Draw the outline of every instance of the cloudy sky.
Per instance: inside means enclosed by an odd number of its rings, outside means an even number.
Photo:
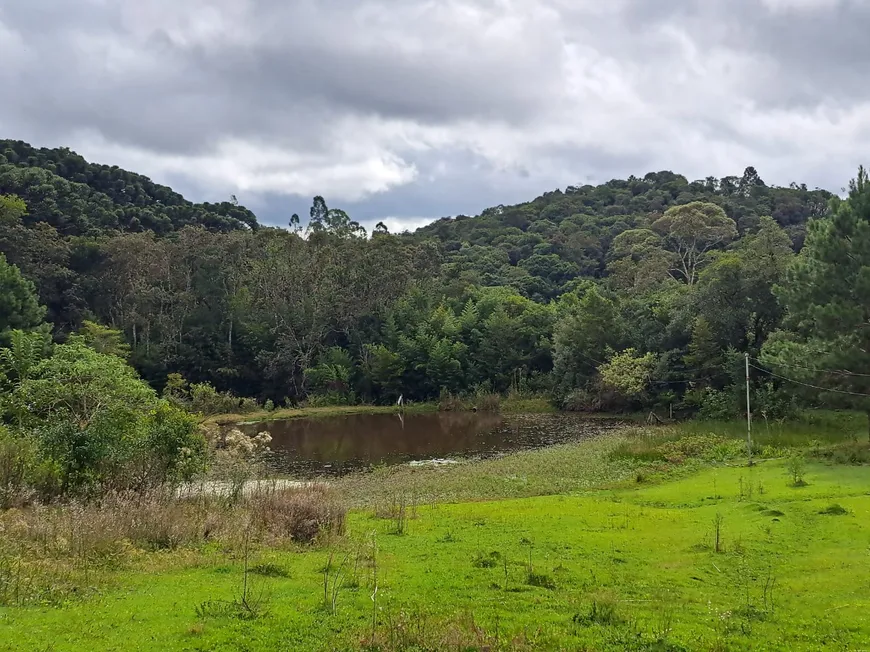
[[[369,225],[382,218],[394,229],[415,226],[443,215],[474,214],[491,205],[522,201],[554,188],[670,168],[691,178],[737,174],[753,164],[768,183],[802,182],[838,191],[861,163],[870,163],[870,0],[136,0],[7,0],[0,4],[0,137],[23,139],[40,146],[69,146],[91,160],[130,168],[176,188],[194,200],[222,200],[234,193],[267,223],[285,224],[293,211],[305,215],[315,193]]]

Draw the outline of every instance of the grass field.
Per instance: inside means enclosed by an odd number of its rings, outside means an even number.
[[[856,439],[863,423],[832,416],[830,420],[759,433],[759,449],[773,456],[750,468],[736,455],[742,434],[738,426],[708,424],[639,431],[447,469],[385,472],[339,484],[339,491],[359,494],[344,535],[311,547],[224,546],[216,544],[159,552],[132,551],[114,566],[95,571],[87,597],[70,597],[60,604],[0,608],[0,650],[340,650],[366,648],[389,650],[488,650],[511,649],[598,650],[862,650],[870,646],[870,466],[829,463],[823,447]],[[801,465],[798,487],[787,445],[807,447],[808,462]]]

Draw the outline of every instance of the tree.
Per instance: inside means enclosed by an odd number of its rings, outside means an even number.
[[[85,320],[81,328],[77,333],[70,336],[68,343],[80,342],[102,354],[116,356],[126,360],[131,352],[130,347],[126,342],[121,331],[107,327],[92,321]]]
[[[34,284],[23,278],[17,267],[8,263],[4,255],[0,253],[0,343],[7,342],[9,333],[12,329],[32,330],[42,323],[46,310],[39,304]]]
[[[27,406],[27,416],[20,428],[34,434],[43,457],[55,464],[62,491],[86,490],[109,485],[121,487],[163,481],[172,470],[182,470],[186,462],[181,458],[189,456],[200,464],[205,451],[203,439],[196,433],[194,420],[157,398],[156,394],[120,357],[99,353],[79,342],[56,346],[53,355],[37,363],[11,395],[12,404]]]
[[[830,217],[810,222],[805,248],[789,267],[785,282],[776,289],[788,311],[786,330],[773,335],[764,348],[763,362],[785,376],[830,390],[812,392],[830,405],[848,405],[866,410],[870,419],[870,274],[870,179],[863,166],[850,184],[848,199],[833,198]]]
[[[599,367],[600,378],[605,387],[615,389],[628,399],[634,400],[644,395],[649,385],[652,372],[656,365],[656,355],[650,352],[640,356],[632,347],[621,352],[613,354],[609,361]]]
[[[669,271],[672,267],[673,255],[664,249],[661,237],[651,229],[632,229],[623,232],[614,238],[608,253],[609,262],[607,267],[611,285],[619,289],[630,290],[645,290],[653,288],[669,277]]]
[[[598,366],[603,363],[609,349],[616,348],[621,338],[621,331],[616,304],[611,300],[603,296],[595,286],[586,291],[575,307],[568,307],[566,314],[556,323],[554,339],[554,374],[556,382],[565,393],[585,386],[596,375]]]
[[[738,236],[735,222],[727,216],[722,208],[715,204],[703,202],[693,202],[685,205],[672,207],[652,225],[654,230],[662,235],[666,247],[676,255],[676,264],[672,272],[683,278],[687,284],[692,285],[696,282],[699,269],[709,260],[710,251],[717,247],[727,244]]]
[[[309,212],[309,217],[308,230],[313,233],[316,233],[326,229],[329,210],[323,197],[317,196],[313,198],[313,202]]]
[[[26,203],[19,196],[0,194],[0,226],[5,227],[17,225],[27,213]]]
[[[757,232],[746,236],[730,250],[719,255],[700,273],[693,297],[694,307],[710,326],[721,348],[732,347],[740,352],[750,350],[756,355],[769,334],[779,326],[783,310],[773,291],[773,287],[785,279],[786,270],[793,256],[788,235],[769,217],[762,217]]]

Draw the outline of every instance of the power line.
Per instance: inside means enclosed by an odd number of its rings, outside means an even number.
[[[775,373],[752,364],[750,364],[751,367],[757,370],[784,381],[790,382],[795,384],[814,389],[827,392],[870,398],[870,394],[867,394],[823,387],[788,378]]]
[[[774,362],[770,366],[796,369],[815,372],[815,373],[836,375],[846,377],[861,377],[870,378],[870,374],[864,374],[856,372],[852,372],[847,370],[828,370],[799,365]],[[762,361],[756,358],[752,358],[750,359],[760,364],[764,364]]]

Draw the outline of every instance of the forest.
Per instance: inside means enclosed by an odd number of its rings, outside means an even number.
[[[3,383],[16,384],[13,361],[26,346],[44,353],[85,346],[127,360],[154,393],[189,401],[195,395],[272,405],[390,403],[486,394],[545,395],[561,409],[610,412],[652,410],[726,417],[745,410],[744,363],[749,355],[753,396],[765,418],[780,418],[801,403],[866,408],[870,379],[870,182],[861,168],[844,198],[802,185],[768,186],[751,166],[740,176],[692,181],[668,171],[549,192],[524,204],[488,208],[479,215],[443,218],[413,233],[390,234],[381,223],[370,234],[348,214],[315,196],[307,221],[290,215],[286,228],[266,227],[235,200],[197,204],[139,174],[88,162],[68,149],[37,149],[19,141],[0,141],[0,346],[7,347]]]

